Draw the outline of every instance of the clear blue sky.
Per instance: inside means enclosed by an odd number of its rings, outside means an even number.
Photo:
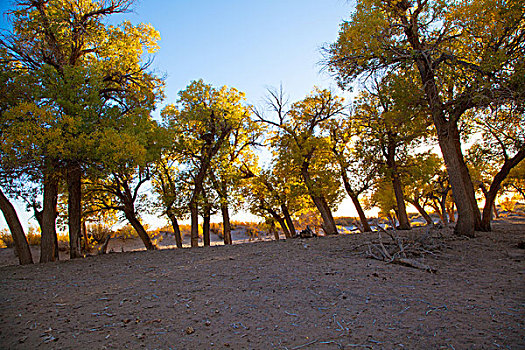
[[[309,93],[315,85],[336,89],[336,84],[326,73],[322,73],[320,46],[336,40],[340,23],[349,16],[355,5],[353,1],[341,0],[138,0],[132,13],[116,16],[110,21],[115,24],[127,18],[133,23],[143,22],[152,24],[161,34],[160,49],[155,56],[153,67],[159,74],[166,75],[166,99],[156,113],[167,103],[174,103],[177,99],[177,92],[185,88],[192,80],[201,79],[216,86],[229,85],[246,93],[248,103],[257,105],[262,102],[267,87],[278,87],[281,83],[292,101],[299,100]],[[354,215],[353,208],[346,200],[342,206],[339,215]],[[18,204],[17,209],[25,227],[31,214],[23,212],[23,207]],[[0,10],[3,15],[13,1],[0,0]],[[5,30],[9,26],[2,14],[0,27]],[[0,229],[6,227],[4,219],[0,214]],[[33,219],[31,225],[37,226]]]

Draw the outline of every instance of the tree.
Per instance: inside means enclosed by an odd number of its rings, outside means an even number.
[[[374,163],[370,161],[370,157],[365,157],[365,151],[359,146],[363,144],[356,141],[357,131],[349,118],[345,120],[334,120],[328,124],[330,135],[330,146],[336,161],[344,187],[348,195],[351,199],[359,216],[362,228],[360,228],[362,232],[372,232],[359,198],[359,196],[371,188],[378,171],[377,167]]]
[[[253,149],[258,143],[261,133],[260,126],[251,119],[249,114],[245,114],[240,118],[232,121],[232,128],[230,136],[218,153],[212,162],[210,174],[210,179],[213,186],[219,197],[220,207],[223,220],[223,232],[225,244],[231,244],[231,228],[229,211],[231,207],[240,206],[242,199],[239,189],[245,176],[240,168],[249,168],[257,165],[257,157],[253,151]]]
[[[469,110],[490,105],[496,106],[510,101],[523,105],[525,72],[523,27],[525,8],[516,0],[505,2],[493,0],[446,2],[441,1],[379,0],[360,0],[350,21],[342,23],[338,40],[327,48],[327,64],[330,70],[335,73],[341,86],[347,86],[359,77],[369,77],[375,73],[380,74],[396,69],[417,69],[419,80],[413,89],[423,89],[436,131],[449,176],[459,216],[455,231],[459,234],[473,236],[475,229],[481,229],[481,219],[471,179],[462,154],[458,124],[463,118],[467,118]]]
[[[242,105],[244,94],[233,88],[222,87],[218,89],[200,80],[193,82],[184,90],[179,93],[178,105],[169,105],[163,109],[162,114],[167,128],[171,130],[175,136],[174,145],[175,150],[186,160],[184,165],[192,178],[192,189],[188,206],[190,210],[191,224],[191,247],[198,247],[198,206],[204,195],[204,182],[210,171],[213,160],[228,141],[234,125],[249,114],[248,108]]]
[[[442,165],[442,161],[440,157],[433,153],[422,153],[411,157],[412,158],[407,161],[412,165],[407,168],[407,174],[405,184],[405,197],[410,204],[412,204],[425,220],[428,225],[433,225],[433,220],[427,212],[425,208],[432,199],[434,189],[432,185],[432,181],[440,171]],[[444,220],[441,210],[436,210],[442,219]]]
[[[269,104],[276,116],[278,121],[267,119],[258,111],[257,115],[260,120],[276,128],[276,134],[273,138],[272,143],[276,150],[277,156],[276,167],[300,176],[312,201],[317,208],[323,220],[323,229],[325,234],[329,235],[338,233],[331,209],[340,199],[339,193],[340,183],[336,172],[332,165],[332,154],[329,147],[327,135],[323,135],[321,125],[343,113],[343,100],[328,90],[323,90],[315,88],[311,95],[300,101],[294,103],[288,111],[284,110],[286,105],[282,91],[270,90]]]
[[[376,164],[378,169],[388,178],[392,181],[392,187],[396,198],[397,208],[396,212],[399,220],[399,229],[406,230],[410,229],[410,222],[407,214],[402,181],[404,164],[412,150],[419,146],[428,134],[428,122],[426,118],[426,110],[421,105],[418,90],[406,89],[412,85],[412,75],[399,73],[385,76],[380,82],[376,82],[372,89],[362,93],[356,103],[354,112],[351,118],[356,125],[357,135],[360,139],[361,147],[367,151],[360,153]]]
[[[33,1],[17,1],[15,9],[11,12],[13,20],[13,33],[0,37],[0,46],[7,50],[20,67],[38,74],[42,94],[34,105],[47,104],[60,122],[55,125],[62,137],[61,151],[56,153],[56,161],[50,160],[53,168],[57,167],[64,172],[68,191],[68,212],[71,258],[80,257],[82,177],[88,167],[101,160],[92,158],[94,140],[98,129],[108,127],[107,122],[121,114],[129,118],[138,104],[143,108],[151,108],[160,94],[161,81],[145,71],[148,65],[143,63],[142,57],[145,50],[152,54],[157,48],[158,33],[150,26],[142,24],[133,27],[128,21],[119,26],[110,26],[103,23],[104,18],[111,15],[126,12],[133,1],[128,0],[52,1],[37,0]],[[44,204],[43,220],[52,225],[51,214],[47,215]]]
[[[98,152],[110,149],[113,157],[111,163],[108,159],[105,164],[106,168],[99,173],[92,176],[88,184],[87,190],[93,203],[100,210],[109,210],[120,211],[136,231],[147,249],[151,250],[155,248],[140,220],[139,209],[140,202],[145,202],[145,195],[141,193],[141,187],[151,179],[151,167],[160,157],[161,151],[164,146],[163,139],[163,130],[159,128],[146,111],[142,116],[134,119],[132,125],[122,129],[119,133],[115,133],[113,129],[108,129]],[[115,153],[111,150],[122,150],[120,153]]]
[[[476,115],[472,118],[471,125],[473,132],[477,132],[481,136],[471,147],[468,151],[469,164],[473,178],[485,197],[485,202],[482,214],[482,229],[489,232],[491,228],[491,221],[497,195],[506,178],[514,167],[518,166],[525,158],[525,113],[515,106],[507,105],[493,110],[488,109],[477,111]]]
[[[154,191],[158,195],[160,200],[159,207],[161,213],[166,215],[170,221],[174,234],[177,248],[182,248],[182,238],[178,220],[187,216],[188,212],[187,204],[190,193],[190,184],[187,178],[188,174],[180,170],[180,162],[174,153],[167,149],[154,165],[154,169],[152,175],[152,182]]]
[[[28,264],[32,264],[33,260],[26,236],[15,209],[8,199],[5,195],[0,188],[0,208],[8,225],[15,244],[15,248],[21,265]]]

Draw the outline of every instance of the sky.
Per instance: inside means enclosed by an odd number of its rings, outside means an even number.
[[[334,80],[323,68],[320,63],[322,56],[320,49],[323,45],[337,40],[340,23],[349,17],[355,5],[354,1],[341,0],[140,0],[135,3],[132,12],[112,17],[110,23],[115,24],[127,19],[134,24],[149,23],[161,33],[160,49],[154,56],[152,68],[160,75],[166,78],[166,97],[153,114],[157,116],[164,105],[177,102],[177,93],[194,80],[202,79],[213,86],[227,85],[245,92],[248,104],[261,105],[268,88],[282,86],[292,102],[304,98],[315,86],[330,88],[342,96],[351,97],[348,93],[338,90]],[[12,0],[0,0],[0,28],[8,30],[9,24],[3,14],[12,4]],[[36,220],[30,219],[31,214],[24,211],[24,206],[16,202],[16,208],[26,229],[29,224],[36,227]],[[356,216],[350,200],[345,199],[335,214],[341,216]],[[164,220],[155,223],[155,217],[148,217],[154,226],[166,224]],[[0,229],[7,227],[4,218],[0,215]],[[242,213],[233,218],[242,219]]]

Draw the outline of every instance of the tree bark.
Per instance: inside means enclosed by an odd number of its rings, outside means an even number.
[[[191,247],[198,247],[198,207],[196,203],[192,201],[191,201],[189,205],[190,209],[191,227]]]
[[[82,211],[81,206],[82,195],[81,190],[81,180],[82,172],[78,163],[70,166],[67,172],[68,198],[68,223],[70,247],[70,258],[73,259],[82,257],[80,244],[81,230],[81,215]]]
[[[406,209],[403,190],[401,181],[399,175],[395,158],[395,154],[396,148],[394,143],[390,142],[386,155],[386,164],[390,171],[391,179],[396,200],[397,212],[397,216],[399,223],[398,229],[403,230],[410,230],[411,228]]]
[[[281,227],[286,238],[290,238],[292,237],[290,232],[289,231],[284,219],[278,215],[276,211],[271,209],[272,208],[268,208],[264,207],[266,208],[261,208],[269,212],[272,216],[279,224]],[[278,233],[277,236],[278,238]]]
[[[209,205],[205,205],[204,209],[203,218],[203,222],[202,226],[203,232],[203,238],[204,246],[210,246],[211,241],[210,238],[210,230],[211,212],[211,208]]]
[[[2,212],[7,223],[14,241],[17,254],[19,261],[21,265],[29,264],[33,264],[32,254],[26,237],[24,231],[17,214],[15,209],[8,199],[0,188],[0,209]]]
[[[515,156],[509,159],[506,159],[503,165],[499,171],[495,176],[488,191],[485,196],[486,196],[485,204],[483,210],[481,225],[481,231],[491,231],[492,208],[495,203],[495,200],[502,183],[508,175],[511,169],[519,164],[525,157],[525,147],[523,147]]]
[[[411,201],[410,202],[422,216],[425,220],[428,226],[429,225],[433,225],[433,221],[431,217],[430,216],[421,205],[417,199]]]
[[[182,238],[178,221],[175,215],[172,210],[168,209],[167,211],[167,215],[171,222],[172,227],[174,232],[175,239],[177,248],[182,248]]]
[[[345,170],[343,169],[341,174],[342,176],[344,186],[347,193],[351,199],[358,213],[363,230],[363,232],[373,232],[369,224],[363,209],[358,198],[358,196],[353,190]]]
[[[460,135],[457,122],[463,111],[459,110],[454,115],[450,115],[448,120],[445,114],[445,108],[439,94],[435,77],[430,60],[427,59],[426,54],[421,52],[420,56],[416,60],[416,64],[421,77],[422,83],[431,112],[434,124],[437,132],[439,144],[445,163],[458,213],[458,219],[455,228],[455,233],[459,235],[475,236],[475,230],[481,227],[481,217],[475,196],[475,192],[461,149]],[[412,46],[415,50],[422,51],[417,32],[418,31],[411,27],[404,30]]]
[[[58,255],[56,226],[58,191],[58,178],[53,174],[48,174],[44,174],[43,193],[43,210],[35,213],[41,229],[41,252],[40,261],[41,263],[52,262],[56,260]]]
[[[449,218],[449,222],[454,223],[455,221],[455,205],[456,204],[452,203],[451,204],[447,209],[448,216]]]
[[[301,169],[301,174],[302,176],[311,198],[321,215],[323,222],[322,226],[325,233],[325,235],[334,235],[338,234],[337,228],[330,208],[326,200],[322,195],[318,195],[314,187],[313,181],[308,170],[309,165],[308,160],[303,162]]]
[[[232,244],[231,231],[231,227],[228,204],[221,201],[221,210],[223,221],[223,228],[224,244],[229,245],[227,244]]]
[[[286,204],[281,204],[281,208],[284,218],[286,225],[289,229],[285,231],[284,232],[286,238],[290,238],[296,235],[296,230],[292,220],[288,209]]]
[[[136,216],[134,211],[129,209],[128,208],[125,212],[125,214],[126,218],[135,230],[143,242],[147,250],[154,250],[155,248],[149,236],[144,228]]]

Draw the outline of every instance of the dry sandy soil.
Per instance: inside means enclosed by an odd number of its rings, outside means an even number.
[[[496,222],[492,233],[479,233],[475,239],[454,236],[451,229],[415,229],[407,233],[399,233],[407,250],[412,241],[425,236],[426,245],[413,246],[425,254],[417,260],[435,269],[436,273],[367,258],[368,242],[377,242],[378,234],[348,235],[189,249],[117,253],[78,260],[28,266],[0,266],[0,348],[11,349],[137,349],[351,349],[358,348],[381,349],[525,349],[525,249],[525,218],[510,217]]]

